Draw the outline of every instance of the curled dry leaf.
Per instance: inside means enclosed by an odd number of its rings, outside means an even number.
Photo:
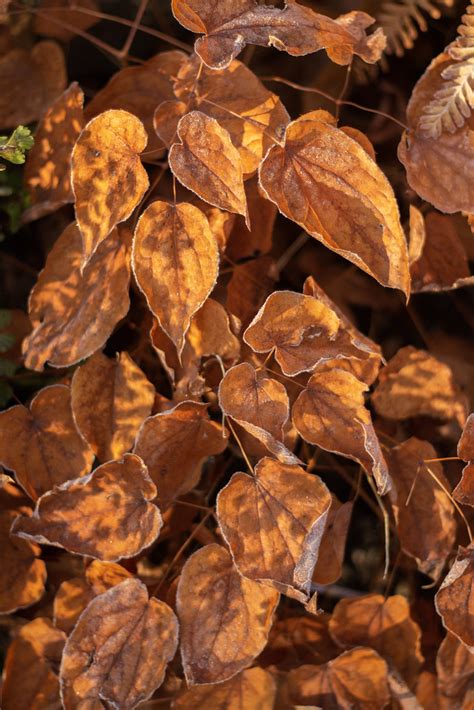
[[[339,655],[340,649],[334,642],[329,633],[328,627],[329,615],[322,611],[315,615],[302,615],[286,618],[276,621],[271,630],[268,643],[263,653],[259,658],[260,664],[264,667],[275,667],[282,671],[287,671],[302,665],[309,659],[316,665],[323,664]]]
[[[177,605],[181,636],[181,653],[186,679],[189,685],[209,683],[220,683],[231,678],[250,665],[266,644],[273,617],[280,595],[267,586],[242,576],[234,565],[231,557],[225,548],[214,543],[195,552],[183,567],[178,586]]]
[[[305,602],[310,591],[312,575],[331,502],[330,493],[319,477],[307,473],[299,467],[286,465],[265,457],[256,465],[254,477],[244,473],[235,473],[229,482],[220,492],[217,499],[217,515],[222,532],[231,549],[234,560],[241,573],[254,580],[266,581],[284,594]]]
[[[76,4],[73,0],[41,0],[39,10],[34,16],[34,30],[35,34],[51,37],[66,42],[77,36],[80,31],[86,31],[100,20],[93,14],[99,10],[96,0],[81,0],[81,8],[85,11],[76,10],[71,7]]]
[[[23,49],[14,49],[0,58],[0,125],[4,128],[12,128],[20,124],[26,124],[39,120],[50,106],[65,89],[67,81],[65,62],[63,52],[59,45],[51,41],[40,41],[30,51]]]
[[[461,479],[453,491],[453,497],[459,502],[465,505],[474,506],[474,414],[470,414],[466,421],[457,449],[457,453],[459,458],[469,463],[463,470]]]
[[[404,552],[415,559],[420,570],[436,580],[441,572],[454,544],[456,533],[456,522],[454,518],[454,508],[447,494],[429,473],[423,461],[437,457],[436,450],[427,442],[412,438],[385,452],[393,485],[390,495],[396,521],[398,534],[401,546]],[[449,485],[443,473],[442,463],[437,462],[429,463],[429,468],[444,487],[449,491]]]
[[[176,496],[192,489],[199,481],[202,465],[207,457],[223,452],[227,445],[227,432],[218,424],[210,420],[207,411],[207,405],[191,401],[185,401],[170,409],[145,420],[137,437],[134,452],[143,459],[156,486],[160,503],[167,504]]]
[[[114,230],[102,244],[82,272],[82,243],[80,231],[74,223],[65,229],[49,253],[46,264],[30,294],[28,306],[33,332],[22,342],[26,368],[41,371],[48,360],[53,367],[69,367],[100,349],[111,334],[118,321],[125,316],[129,308],[129,296],[130,268],[127,247],[118,231]]]
[[[172,0],[172,8],[176,19],[190,31],[205,34],[195,42],[195,51],[208,66],[215,69],[221,69],[229,65],[247,44],[270,46],[294,56],[301,56],[324,49],[332,61],[341,65],[350,64],[356,54],[369,64],[378,61],[386,45],[386,38],[381,28],[368,37],[365,31],[376,21],[365,12],[351,12],[336,19],[314,12],[311,8],[299,4],[294,0],[286,0],[284,8],[261,5],[255,0],[228,0],[211,5],[205,0]]]
[[[276,696],[276,685],[273,676],[268,672],[258,667],[253,667],[242,672],[225,682],[206,686],[195,686],[181,693],[174,702],[173,707],[182,710],[193,710],[206,707],[216,710],[273,710]]]
[[[309,380],[305,389],[301,392],[293,406],[292,419],[299,434],[309,443],[317,445],[324,449],[344,456],[360,463],[369,474],[373,476],[381,496],[390,489],[390,478],[377,436],[374,429],[370,413],[364,405],[364,393],[369,388],[349,372],[337,368],[329,371],[316,372]]]
[[[101,353],[96,353],[83,365],[76,369],[71,384],[71,399],[74,418],[80,431],[91,447],[98,459],[103,462],[119,458],[132,447],[137,433],[143,421],[151,414],[155,393],[154,387],[126,352],[121,352],[113,361]]]
[[[163,141],[159,139],[153,127],[153,112],[160,103],[174,98],[173,83],[178,74],[181,67],[188,59],[182,51],[173,50],[159,53],[140,65],[127,67],[115,73],[105,87],[96,94],[86,107],[85,114],[88,120],[107,110],[114,109],[121,109],[127,111],[141,120],[148,136],[147,151],[155,151],[163,148]]]
[[[183,351],[185,337],[192,317],[205,302],[215,284],[218,274],[219,258],[217,244],[204,214],[196,207],[188,203],[172,204],[156,200],[145,210],[139,220],[134,234],[132,259],[134,272],[139,286],[145,295],[150,308],[159,321],[162,328],[176,346],[179,356]]]
[[[54,599],[53,613],[55,626],[68,634],[72,631],[80,615],[94,597],[115,586],[131,576],[130,572],[118,564],[93,560],[86,570],[84,577],[78,577],[67,580],[61,583]]]
[[[242,63],[238,61],[231,62],[230,66],[220,71],[212,70],[205,66],[196,55],[192,55],[179,69],[173,87],[174,101],[165,101],[155,110],[154,121],[155,131],[168,147],[175,141],[178,122],[182,116],[192,110],[197,110],[216,120],[229,134],[233,144],[240,153],[244,175],[248,176],[255,172],[259,163],[282,129],[289,121],[289,116],[278,96],[267,90],[255,74]]]
[[[29,606],[37,602],[43,595],[45,589],[46,575],[46,566],[43,560],[38,559],[41,553],[39,546],[10,535],[11,525],[20,514],[30,514],[31,510],[26,504],[18,490],[8,483],[0,489],[0,566],[2,570],[0,577],[0,613],[11,613],[18,609]]]
[[[60,662],[66,636],[62,631],[54,627],[50,619],[38,617],[24,625],[9,646],[5,661],[3,683],[1,693],[1,707],[5,710],[40,710],[44,708],[51,710],[60,710],[61,706],[59,695],[59,682],[56,670]]]
[[[243,362],[229,369],[220,383],[218,392],[219,402],[222,412],[240,424],[245,430],[259,441],[284,464],[296,464],[301,463],[297,457],[289,451],[283,443],[283,428],[289,419],[289,399],[284,385],[276,380],[265,377],[263,371],[256,371],[251,364]]]
[[[275,264],[272,258],[267,255],[236,266],[233,270],[232,276],[227,286],[227,299],[226,304],[228,311],[238,318],[244,328],[250,323],[270,292],[276,279]]]
[[[242,164],[239,152],[232,143],[229,133],[214,119],[201,112],[195,110],[185,115],[179,122],[177,129],[177,136],[180,142],[173,143],[169,152],[169,165],[172,172],[181,183],[211,205],[247,217],[247,206],[243,178]]]
[[[466,407],[465,402],[456,385],[450,367],[426,351],[407,346],[399,350],[396,354],[380,372],[379,382],[372,396],[372,402],[378,414],[388,419],[400,420],[423,415],[445,420],[456,418],[462,427],[466,417]]]
[[[410,225],[410,250],[416,244],[419,255],[411,261],[410,269],[412,281],[412,292],[434,292],[454,289],[471,284],[474,280],[470,273],[469,262],[455,222],[453,217],[431,212],[424,219],[424,224],[421,230],[417,224],[413,229]]]
[[[342,599],[336,606],[329,622],[329,629],[336,642],[344,648],[356,646],[366,646],[373,649],[400,673],[410,687],[414,687],[423,659],[420,648],[421,644],[421,629],[411,618],[409,605],[406,599],[399,594],[385,598],[379,594],[370,594],[357,599]]]
[[[22,405],[17,405],[0,413],[0,463],[10,470],[14,471],[16,479],[29,496],[34,500],[55,486],[89,473],[93,465],[94,454],[77,429],[71,407],[71,395],[69,387],[62,385],[52,385],[41,390],[32,400],[29,409]]]
[[[133,708],[142,701],[147,699],[162,683],[167,665],[175,654],[178,640],[178,622],[173,612],[167,604],[154,598],[149,599],[145,585],[137,579],[128,579],[93,599],[83,613],[67,641],[62,658],[60,673],[61,694],[64,710],[74,710],[84,707],[99,707],[102,700],[112,707],[125,709]]]
[[[427,105],[431,102],[435,94],[443,88],[444,80],[441,74],[455,62],[448,54],[444,53],[434,59],[414,88],[407,110],[408,131],[404,132],[398,150],[398,157],[405,167],[409,184],[415,192],[442,212],[451,213],[462,211],[474,213],[474,159],[472,155],[474,116],[470,116],[462,127],[453,133],[443,132],[437,137],[432,136],[421,127],[420,123]]]
[[[326,710],[350,710],[354,708],[364,708],[364,710],[379,710],[387,705],[390,698],[388,684],[388,669],[384,660],[374,651],[368,648],[356,648],[343,654],[323,665],[304,665],[290,672],[288,678],[290,697],[295,704],[321,706]]]
[[[225,250],[226,256],[235,261],[266,254],[271,251],[273,244],[273,234],[275,222],[277,215],[277,209],[275,205],[263,197],[262,192],[258,184],[257,175],[246,181],[245,186],[250,225],[250,231],[246,225],[243,217],[236,217]]]
[[[35,133],[35,143],[27,156],[24,173],[24,184],[28,193],[30,206],[22,216],[22,222],[37,219],[58,209],[62,204],[74,202],[74,197],[71,185],[71,170],[70,163],[73,147],[84,125],[83,110],[84,95],[78,84],[74,82],[68,88],[51,106],[39,124]]]
[[[441,644],[437,655],[436,666],[438,681],[438,700],[441,710],[468,710],[472,705],[474,699],[472,688],[474,676],[474,655],[453,635],[448,632]]]
[[[367,357],[365,344],[360,347],[354,338],[343,328],[338,314],[322,299],[289,291],[276,291],[269,296],[244,333],[244,340],[255,352],[262,353],[274,350],[275,358],[286,376],[291,376],[313,370],[321,363],[327,360],[349,357]]]
[[[156,496],[156,488],[148,474],[146,467],[138,456],[126,453],[122,460],[109,462],[100,466],[87,476],[69,481],[45,494],[38,501],[32,517],[20,517],[13,524],[12,533],[29,540],[61,547],[73,553],[110,561],[133,557],[156,540],[162,525],[159,509],[151,502]]]
[[[147,146],[147,135],[141,121],[135,116],[123,110],[109,110],[92,119],[81,132],[72,153],[72,185],[75,198],[75,212],[83,243],[83,261],[86,265],[99,246],[111,232],[116,225],[128,219],[143,196],[149,185],[148,176],[138,156]]]
[[[460,547],[456,558],[448,574],[443,581],[435,597],[436,608],[442,619],[444,627],[464,644],[470,652],[474,653],[474,615],[472,609],[472,600],[474,596],[474,583],[473,579],[474,569],[474,544],[464,548]]]
[[[336,119],[325,111],[313,111],[288,124],[283,145],[276,145],[269,150],[259,169],[260,183],[267,197],[276,204],[281,212],[330,249],[355,264],[385,286],[400,289],[409,297],[410,283],[407,247],[393,190],[384,174],[360,144],[336,126]]]
[[[335,582],[341,577],[345,551],[347,535],[351,519],[353,504],[351,501],[342,504],[333,493],[332,500],[319,550],[318,559],[313,574],[313,582],[317,584],[324,585],[330,584]]]

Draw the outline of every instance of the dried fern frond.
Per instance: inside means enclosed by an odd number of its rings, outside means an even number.
[[[377,19],[379,24],[383,29],[387,37],[387,46],[386,53],[402,56],[407,49],[411,49],[420,31],[426,31],[428,27],[424,12],[434,19],[439,19],[441,12],[434,2],[427,0],[403,0],[399,2],[391,0],[383,3]],[[452,0],[448,0],[444,5],[452,5]]]
[[[458,29],[458,37],[452,44],[447,47],[446,51],[455,62],[445,69],[441,75],[445,83],[443,87],[435,93],[433,100],[428,104],[420,120],[419,126],[429,137],[438,138],[444,130],[452,134],[464,125],[465,121],[471,114],[471,110],[474,106],[474,0],[471,0],[471,4],[466,8],[466,13],[462,18],[462,23]]]

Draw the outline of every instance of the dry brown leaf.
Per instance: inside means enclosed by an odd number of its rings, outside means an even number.
[[[121,109],[127,111],[140,119],[143,124],[149,139],[147,146],[147,151],[154,151],[163,149],[163,141],[159,139],[153,127],[153,112],[161,102],[174,99],[173,84],[187,58],[182,51],[173,50],[159,53],[140,65],[127,67],[115,73],[105,87],[96,94],[86,107],[85,114],[88,120],[107,110],[114,109]]]
[[[468,505],[474,508],[474,463],[471,462],[463,469],[461,479],[453,491],[453,497],[459,502],[464,505]]]
[[[319,550],[318,559],[313,574],[313,582],[317,584],[324,585],[331,584],[335,582],[341,577],[345,551],[347,535],[352,516],[353,503],[350,501],[343,504],[332,493],[332,501],[325,527]]]
[[[68,88],[51,106],[37,127],[35,134],[35,143],[27,156],[23,179],[29,198],[29,207],[21,218],[23,222],[37,219],[57,209],[63,204],[75,202],[71,184],[71,170],[70,163],[73,147],[84,125],[83,110],[84,95],[78,84],[74,82]]]
[[[337,368],[329,371],[316,372],[309,380],[306,387],[297,398],[292,411],[292,420],[299,434],[309,443],[317,445],[324,449],[344,456],[360,463],[369,474],[373,476],[381,496],[390,489],[390,478],[377,436],[374,429],[370,413],[364,405],[364,393],[369,388],[349,372]]]
[[[228,314],[223,306],[212,298],[208,298],[192,319],[187,335],[187,341],[192,349],[195,356],[199,358],[218,355],[225,361],[234,360],[240,355],[240,343],[231,330]]]
[[[199,481],[202,465],[207,457],[223,452],[227,445],[227,433],[218,423],[210,421],[207,411],[207,405],[191,401],[184,401],[173,408],[145,420],[137,437],[134,452],[143,459],[156,486],[160,503],[167,504],[176,496],[192,489]]]
[[[306,601],[311,587],[311,579],[331,502],[330,493],[319,477],[307,473],[299,467],[286,465],[265,457],[256,465],[254,477],[244,473],[235,473],[228,484],[220,491],[217,500],[217,514],[222,532],[231,549],[236,564],[242,574],[254,580],[265,581],[284,593],[301,601]]]
[[[407,246],[393,189],[385,176],[361,145],[336,126],[336,119],[325,111],[314,111],[302,116],[288,125],[283,144],[272,147],[259,167],[260,183],[267,197],[276,204],[281,212],[330,249],[355,264],[385,286],[400,289],[409,297],[410,283]]]
[[[455,62],[448,54],[444,53],[434,59],[414,88],[407,110],[408,131],[404,132],[398,150],[398,157],[405,167],[409,185],[418,194],[442,212],[451,213],[462,211],[470,213],[474,212],[474,160],[472,156],[474,115],[467,118],[466,123],[454,133],[442,132],[440,136],[433,137],[421,128],[420,121],[428,104],[432,101],[434,94],[443,88],[444,79],[440,74]]]
[[[244,340],[255,352],[262,353],[273,351],[276,359],[285,375],[292,376],[314,370],[318,365],[326,360],[350,357],[367,358],[366,345],[357,345],[355,338],[344,329],[337,313],[321,299],[289,291],[276,291],[269,296],[244,333]]]
[[[238,318],[244,328],[250,323],[270,292],[276,279],[276,273],[274,267],[274,261],[267,255],[242,264],[237,265],[233,270],[232,276],[227,286],[227,299],[226,304],[228,311]]]
[[[80,31],[86,31],[100,20],[93,13],[99,10],[96,0],[81,0],[80,6],[87,12],[83,12],[70,8],[77,4],[75,0],[40,0],[39,12],[35,12],[34,17],[34,30],[35,34],[51,37],[66,42],[77,36]],[[87,10],[92,11],[92,14],[88,14]]]
[[[466,409],[465,400],[460,393],[455,382],[450,367],[436,358],[426,351],[407,346],[399,350],[396,354],[380,372],[379,382],[372,396],[372,402],[378,414],[388,419],[400,420],[423,415],[445,420],[456,419],[462,427],[466,417]]]
[[[109,561],[133,557],[157,539],[162,523],[161,516],[157,507],[150,502],[156,497],[156,488],[148,474],[146,467],[138,456],[126,453],[122,460],[109,462],[100,466],[87,476],[69,481],[43,495],[38,501],[33,516],[18,518],[12,527],[12,533],[31,541],[58,546],[74,553]]]
[[[393,485],[390,494],[395,516],[400,543],[404,552],[415,559],[420,570],[436,580],[441,572],[455,542],[456,530],[456,522],[454,516],[454,508],[448,496],[428,472],[423,460],[437,458],[436,450],[427,442],[412,438],[385,452]],[[442,465],[438,462],[428,464],[430,469],[445,488],[449,491],[449,485],[443,473]],[[411,496],[407,506],[407,499],[411,492]]]
[[[218,392],[219,404],[223,414],[230,417],[260,442],[283,463],[290,464],[296,464],[301,463],[298,458],[287,449],[283,442],[283,429],[289,418],[289,399],[285,388],[283,384],[274,379],[266,378],[263,371],[256,371],[251,364],[243,362],[228,370],[220,383]]]
[[[410,269],[412,281],[412,293],[433,292],[454,289],[471,284],[474,280],[470,273],[469,262],[455,222],[451,216],[441,215],[435,212],[430,212],[424,219],[424,229],[420,237],[420,228],[413,230],[410,225],[410,250],[414,249],[415,242],[419,253],[418,258],[411,259]]]
[[[246,258],[264,255],[271,251],[273,244],[273,233],[277,210],[275,205],[263,197],[262,193],[258,185],[258,180],[256,176],[245,182],[245,188],[251,229],[248,229],[242,217],[237,217],[227,243],[225,252],[227,257],[235,262]]]
[[[0,58],[0,127],[5,128],[12,128],[20,124],[26,124],[39,120],[50,106],[66,88],[67,80],[65,62],[63,52],[59,45],[51,41],[40,41],[30,51],[23,49],[14,49]]]
[[[53,613],[55,626],[68,634],[72,631],[80,615],[94,597],[115,586],[131,576],[130,572],[118,564],[93,560],[85,572],[85,577],[72,578],[61,583],[54,599]]]
[[[30,497],[34,500],[55,486],[89,473],[93,465],[94,454],[77,429],[71,407],[71,395],[69,387],[62,385],[52,385],[41,390],[32,400],[29,409],[22,405],[16,405],[0,413],[0,464],[13,471],[18,482]]]
[[[49,253],[46,264],[30,294],[29,301],[29,312],[34,331],[23,342],[25,364],[28,369],[41,371],[46,361],[54,367],[68,367],[87,357],[101,348],[112,332],[118,321],[125,316],[129,308],[129,294],[130,270],[128,250],[118,231],[114,230],[100,247],[82,273],[82,242],[80,232],[75,224],[71,224],[60,236]]]
[[[79,430],[87,441],[97,457],[102,462],[119,458],[132,447],[137,433],[143,421],[151,414],[155,393],[154,387],[126,352],[121,352],[113,361],[100,352],[94,355],[83,365],[76,369],[71,384],[71,399],[74,417]]]
[[[304,665],[290,672],[288,678],[290,696],[295,704],[321,706],[326,710],[352,710],[356,709],[373,710],[381,710],[389,702],[388,669],[384,660],[373,649],[363,648],[356,648],[343,654],[323,665]]]
[[[0,614],[13,612],[20,608],[27,607],[37,602],[43,595],[45,589],[46,575],[46,567],[43,560],[37,559],[41,553],[39,546],[10,535],[10,531],[12,524],[19,514],[30,514],[31,510],[26,504],[19,490],[8,483],[0,489],[0,567],[2,571],[0,578]]]
[[[299,4],[294,0],[286,0],[283,8],[261,5],[255,0],[225,0],[211,5],[205,0],[172,0],[173,14],[179,22],[192,32],[205,34],[195,42],[195,51],[208,66],[215,69],[225,68],[243,49],[247,44],[270,46],[294,56],[301,56],[325,49],[330,59],[337,64],[346,65],[351,63],[356,54],[366,62],[373,63],[379,60],[386,45],[386,38],[381,28],[368,37],[365,32],[375,21],[371,16],[363,12],[352,12],[333,19],[315,12],[310,8]]]
[[[174,700],[173,707],[182,710],[194,710],[206,707],[215,710],[273,710],[276,694],[276,685],[272,675],[260,667],[254,667],[240,673],[224,683],[220,683],[207,686],[196,686],[184,691]]]
[[[248,221],[246,197],[243,181],[243,169],[239,152],[232,143],[229,133],[214,119],[199,111],[192,111],[180,119],[177,130],[177,137],[180,141],[173,144],[169,152],[169,166],[176,178],[186,187],[210,204],[230,212],[243,215]]]
[[[421,653],[421,629],[411,618],[409,604],[403,596],[396,595],[385,598],[379,594],[370,594],[357,599],[342,599],[336,606],[329,624],[331,634],[337,643],[344,648],[356,646],[366,646],[373,649],[399,672],[411,688],[415,686],[419,671],[424,659]]]
[[[109,110],[90,120],[81,132],[73,150],[71,162],[71,171],[72,186],[75,198],[75,211],[77,222],[83,239],[83,263],[87,263],[99,246],[111,232],[116,225],[128,219],[142,198],[149,185],[148,177],[139,157],[147,145],[147,135],[141,121],[135,116],[123,110]]]
[[[218,274],[219,255],[216,241],[210,229],[207,218],[198,208],[188,203],[172,204],[156,200],[145,210],[138,221],[134,236],[132,261],[136,279],[147,300],[150,309],[160,322],[162,328],[176,346],[179,356],[183,350],[185,337],[192,317],[204,303],[215,285]]]
[[[156,110],[154,118],[154,126],[157,133],[168,147],[175,141],[178,122],[182,116],[192,110],[197,110],[216,120],[229,134],[233,144],[239,151],[245,176],[255,173],[259,163],[282,129],[289,121],[289,116],[278,96],[267,90],[255,74],[242,63],[234,60],[226,69],[219,71],[211,70],[204,65],[196,55],[192,55],[179,69],[173,87],[175,100],[162,103]]]
[[[154,598],[149,599],[145,585],[137,579],[129,579],[93,599],[83,613],[67,641],[62,658],[60,673],[61,693],[64,710],[101,707],[103,701],[112,707],[125,709],[133,708],[142,701],[147,699],[163,681],[167,664],[175,654],[178,638],[178,625],[176,617],[168,605]]]
[[[453,635],[448,633],[439,648],[436,661],[436,665],[438,681],[438,701],[440,705],[440,710],[469,710],[472,706],[472,689],[474,677],[474,655]]]
[[[281,671],[287,671],[299,667],[309,660],[316,665],[323,664],[339,655],[340,649],[334,642],[329,633],[328,624],[330,616],[322,611],[315,615],[307,614],[278,620],[272,627],[266,648],[259,658],[260,664],[264,667],[276,667]]]
[[[470,652],[474,653],[474,615],[473,611],[474,585],[473,577],[474,569],[474,545],[470,544],[467,548],[460,547],[456,558],[448,574],[443,581],[435,597],[435,606],[442,619],[444,627],[464,644]]]
[[[66,635],[60,630],[55,628],[49,619],[39,617],[25,624],[9,646],[5,661],[3,682],[1,694],[1,707],[6,710],[60,710],[59,683],[56,670],[59,664],[66,639]]]
[[[458,443],[457,452],[458,457],[464,461],[467,462],[474,460],[474,414],[470,414],[465,423],[462,434]]]
[[[220,683],[231,678],[250,665],[266,644],[273,617],[280,595],[267,586],[242,576],[234,565],[231,556],[223,546],[212,544],[200,549],[191,556],[183,567],[178,586],[177,605],[181,636],[181,654],[186,680],[189,685],[208,683]]]

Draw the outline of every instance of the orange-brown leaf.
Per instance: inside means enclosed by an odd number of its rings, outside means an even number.
[[[448,574],[443,581],[435,597],[435,606],[442,619],[443,624],[448,631],[456,636],[468,649],[472,654],[474,650],[474,614],[473,610],[474,590],[474,547],[471,543],[467,548],[460,547],[456,558]]]
[[[175,141],[178,122],[183,115],[192,110],[197,110],[216,120],[229,134],[233,144],[239,151],[245,176],[251,175],[258,167],[259,163],[273,142],[272,136],[277,136],[290,119],[278,96],[267,90],[255,74],[241,62],[233,61],[228,68],[219,71],[211,70],[202,63],[197,55],[192,55],[180,68],[173,86],[175,101],[166,101],[157,108],[154,117],[154,128],[165,144],[169,146]]]
[[[150,502],[156,497],[156,489],[141,459],[134,454],[126,454],[122,460],[109,462],[100,466],[87,476],[69,481],[45,494],[39,499],[32,517],[19,517],[12,527],[12,533],[28,540],[55,545],[74,553],[97,558],[106,561],[113,561],[134,556],[156,539],[163,524],[158,508]]]
[[[364,12],[352,12],[334,19],[315,12],[310,8],[299,4],[294,0],[286,0],[284,8],[261,5],[255,0],[225,0],[211,5],[205,0],[173,0],[172,7],[176,19],[192,32],[205,34],[195,42],[195,51],[210,68],[221,69],[225,67],[242,51],[246,44],[270,46],[294,56],[301,56],[325,49],[330,59],[338,64],[345,65],[350,64],[356,54],[368,63],[377,62],[386,46],[386,39],[381,28],[368,37],[364,31],[374,23],[374,19]]]
[[[55,628],[49,619],[38,617],[24,625],[9,647],[5,661],[3,682],[1,694],[1,707],[5,710],[60,710],[61,706],[59,694],[59,682],[56,670],[60,662],[62,652],[67,636],[60,630]]]
[[[423,465],[423,460],[436,458],[436,450],[427,442],[412,438],[385,452],[393,485],[390,494],[395,516],[400,543],[404,552],[415,559],[420,570],[436,580],[441,572],[454,544],[456,533],[456,522],[454,518],[454,508],[447,494],[427,471],[427,465],[444,487],[449,491],[449,485],[443,473],[442,464],[438,462]],[[411,496],[407,506],[407,499],[411,492]]]
[[[396,354],[380,372],[379,382],[372,396],[372,402],[378,414],[389,419],[401,420],[423,415],[445,420],[456,419],[463,425],[466,415],[465,401],[456,385],[450,367],[426,351],[407,346],[399,350]]]
[[[407,110],[408,131],[403,134],[398,150],[398,157],[405,167],[409,184],[414,191],[442,212],[451,213],[462,211],[474,213],[474,159],[472,155],[474,116],[470,116],[462,127],[452,133],[444,131],[437,137],[432,136],[420,127],[420,121],[427,106],[444,83],[442,73],[455,62],[448,54],[444,53],[434,59],[414,88]]]
[[[168,502],[176,496],[192,489],[199,481],[202,465],[207,457],[223,452],[227,445],[227,433],[220,425],[210,420],[207,411],[207,405],[191,401],[184,401],[173,408],[145,420],[137,437],[134,452],[141,457],[147,466],[150,475],[156,485],[159,499],[163,503]]]
[[[210,204],[225,210],[247,217],[247,204],[243,181],[243,169],[239,152],[232,143],[229,133],[214,119],[199,111],[192,111],[184,116],[178,123],[177,136],[180,142],[174,143],[169,152],[169,167],[180,182]]]
[[[86,118],[90,119],[105,111],[112,109],[121,109],[127,111],[140,119],[143,124],[149,139],[147,146],[147,151],[155,151],[163,148],[163,141],[159,139],[153,127],[153,112],[160,103],[174,98],[173,83],[187,58],[182,51],[173,50],[159,53],[142,64],[134,66],[129,66],[115,73],[105,87],[98,92],[89,103],[85,110]]]
[[[370,594],[357,599],[342,599],[336,606],[329,624],[331,634],[338,644],[345,648],[357,646],[366,646],[375,650],[402,675],[410,687],[414,687],[423,659],[420,648],[421,640],[421,629],[411,618],[409,605],[406,599],[399,594],[385,598],[379,594]]]
[[[31,509],[19,502],[19,492],[8,484],[6,488],[0,489],[0,501],[2,508],[0,515],[0,566],[2,570],[0,577],[0,614],[13,612],[17,609],[29,606],[40,600],[44,592],[46,577],[46,567],[44,561],[37,559],[42,551],[38,546],[27,541],[19,539],[10,535],[11,525],[20,513],[31,513]]]
[[[193,316],[204,303],[214,286],[218,275],[218,248],[206,217],[198,208],[188,203],[172,204],[157,200],[147,208],[139,219],[135,232],[133,244],[133,267],[138,284],[145,295],[150,309],[160,322],[162,328],[174,343],[180,356],[184,346],[184,339]]]
[[[103,462],[119,458],[132,447],[137,433],[143,421],[150,415],[154,401],[155,390],[142,371],[125,351],[111,360],[101,353],[96,353],[83,365],[75,370],[71,385],[71,398],[74,417],[80,431],[91,447],[98,459]]]
[[[268,672],[258,667],[253,667],[240,673],[229,680],[222,683],[193,687],[180,693],[173,703],[173,707],[182,710],[193,710],[206,707],[215,710],[273,710],[276,693],[276,685],[272,675]]]
[[[263,256],[242,264],[238,264],[233,270],[232,276],[227,287],[227,297],[226,306],[230,313],[239,318],[244,329],[250,323],[269,294],[276,279],[276,274],[274,270],[274,260],[268,256]]]
[[[304,665],[290,672],[288,679],[291,700],[298,705],[310,705],[321,706],[326,710],[350,710],[361,707],[365,710],[379,710],[385,707],[389,701],[388,670],[386,663],[374,650],[366,648],[356,648],[343,654],[323,665]]]
[[[63,385],[52,385],[41,390],[32,400],[29,409],[22,405],[16,405],[0,413],[0,464],[13,471],[18,482],[33,500],[50,490],[56,485],[89,473],[92,467],[94,455],[84,438],[80,434],[73,419],[70,389]]]
[[[288,125],[283,146],[278,144],[269,150],[259,169],[260,183],[268,198],[276,204],[281,212],[330,249],[352,262],[372,276],[384,286],[401,289],[408,297],[410,288],[409,266],[406,241],[400,222],[398,207],[392,188],[384,174],[360,144],[338,128],[332,115],[324,111],[315,111],[302,116]]]
[[[467,462],[474,460],[474,414],[470,414],[465,423],[462,434],[458,443],[457,452],[458,457]]]
[[[57,43],[50,41],[40,41],[29,51],[25,49],[14,49],[0,58],[0,125],[4,128],[15,127],[19,124],[26,124],[39,120],[50,106],[65,89],[67,81],[65,62],[63,51]]]
[[[130,304],[129,297],[130,268],[127,248],[118,231],[114,230],[100,247],[82,272],[82,242],[79,230],[75,224],[71,224],[60,236],[49,253],[46,264],[30,294],[29,301],[29,312],[34,331],[23,341],[26,368],[42,371],[46,360],[54,367],[67,367],[87,357],[103,346],[119,320],[126,315]]]
[[[146,149],[147,135],[141,121],[132,114],[122,110],[109,110],[92,119],[81,132],[72,153],[72,185],[75,198],[75,211],[77,222],[83,239],[83,260],[85,265],[116,225],[127,219],[140,201],[149,185],[148,177],[138,155]]]
[[[438,682],[438,700],[441,710],[469,710],[473,703],[472,680],[474,676],[474,655],[453,635],[448,633],[439,648],[436,661],[436,666]]]
[[[228,680],[250,665],[265,646],[279,597],[278,593],[266,586],[240,575],[226,549],[213,543],[201,549],[192,555],[183,567],[177,591],[177,608],[181,631],[181,653],[186,679],[189,685],[208,683],[218,683]]]
[[[70,163],[73,147],[84,125],[83,110],[84,95],[78,84],[74,82],[68,88],[51,106],[39,124],[35,133],[35,142],[27,157],[24,173],[24,183],[29,196],[29,207],[22,217],[23,222],[37,219],[57,209],[63,204],[74,202],[74,197],[71,185],[71,170]]]
[[[390,486],[388,471],[372,421],[370,413],[364,405],[364,392],[369,388],[349,372],[337,368],[329,371],[316,372],[310,379],[293,406],[292,415],[293,422],[300,435],[307,441],[324,449],[347,457],[360,463],[374,478],[380,493],[386,493]]]
[[[297,466],[285,465],[269,458],[264,458],[256,465],[254,477],[244,473],[235,473],[228,484],[220,491],[217,501],[217,514],[222,532],[231,549],[236,564],[242,574],[252,579],[268,582],[282,592],[305,602],[310,589],[313,570],[317,560],[319,548],[331,502],[330,493],[319,477],[307,473]]]
[[[471,462],[463,469],[461,478],[453,491],[453,496],[456,500],[464,505],[468,505],[474,507],[474,463]]]
[[[153,598],[149,599],[145,585],[137,579],[129,579],[93,599],[81,616],[66,644],[62,659],[60,673],[61,692],[64,710],[102,707],[102,701],[115,708],[130,709],[149,697],[162,683],[167,664],[175,654],[178,637],[178,623],[173,611],[163,602]]]
[[[341,577],[346,545],[346,541],[352,513],[353,503],[349,501],[343,504],[332,493],[332,501],[325,527],[319,550],[318,559],[313,574],[313,582],[324,585],[330,584],[335,582]]]
[[[298,458],[287,449],[283,443],[283,428],[289,419],[289,399],[284,385],[276,380],[265,377],[263,371],[256,371],[251,364],[244,362],[229,369],[220,383],[218,392],[219,402],[222,412],[233,419],[261,443],[283,463],[292,464],[301,463]]]

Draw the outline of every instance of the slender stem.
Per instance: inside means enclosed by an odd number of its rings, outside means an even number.
[[[336,110],[336,119],[339,119],[340,113],[340,109],[342,102],[344,96],[348,87],[349,82],[352,68],[352,61],[348,66],[346,71],[344,83],[337,99]]]
[[[141,0],[140,4],[135,17],[129,31],[128,35],[124,44],[121,51],[124,58],[127,56],[130,49],[134,40],[139,26],[146,9],[149,0]]]
[[[385,556],[385,562],[383,579],[387,578],[390,565],[390,522],[388,513],[377,491],[374,483],[371,477],[367,473],[366,475],[368,482],[374,494],[377,503],[382,513],[384,525]]]
[[[463,520],[467,531],[470,543],[473,543],[473,535],[469,524],[461,508],[453,497],[451,493],[444,485],[439,479],[433,471],[425,464],[426,469],[430,475],[436,482],[439,486],[445,493]]]
[[[425,459],[424,461],[425,465],[427,463],[441,462],[448,461],[461,461],[461,460],[458,456],[455,456],[451,457],[445,457],[429,459]]]
[[[238,445],[242,455],[250,472],[255,475],[254,469],[251,463],[242,443],[229,418],[229,417],[225,416],[226,424],[231,431]]]

